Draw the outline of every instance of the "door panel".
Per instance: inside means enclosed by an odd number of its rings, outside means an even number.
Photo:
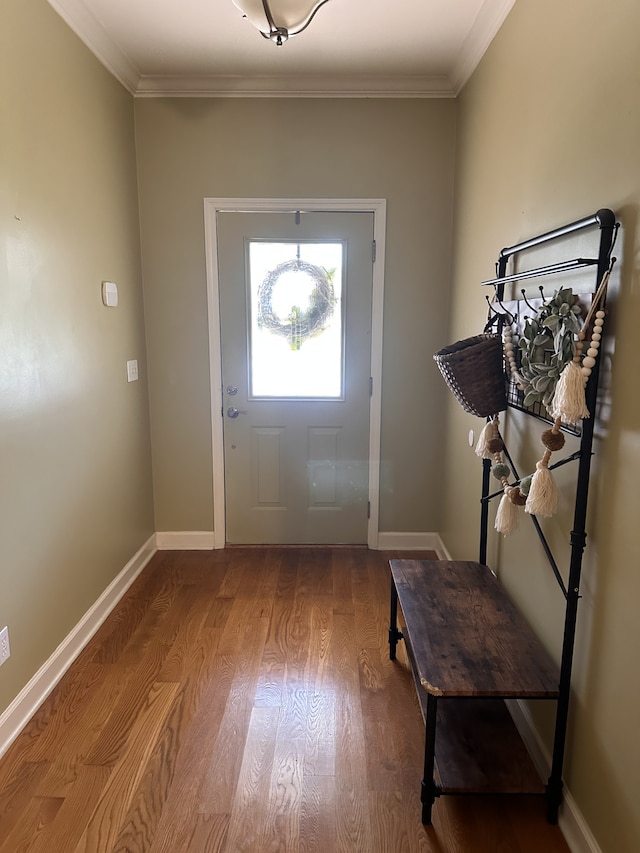
[[[372,271],[373,214],[367,213],[302,213],[298,224],[293,213],[217,213],[223,404],[226,542],[239,544],[366,543],[367,537]],[[318,252],[323,243],[331,243],[345,260],[342,271],[325,271]],[[257,272],[250,262],[256,244],[261,252],[270,242],[283,244],[285,253],[266,260]],[[336,377],[335,351],[342,357],[338,381],[323,383],[332,359],[332,376]],[[250,352],[259,352],[258,370],[250,366]],[[268,326],[266,350],[256,343]],[[314,365],[313,352],[320,350],[320,371]],[[328,351],[321,348],[332,334],[335,340]],[[326,308],[327,293],[332,298],[333,311]],[[302,272],[297,274],[296,258],[302,261]],[[293,269],[293,283],[286,278]]]

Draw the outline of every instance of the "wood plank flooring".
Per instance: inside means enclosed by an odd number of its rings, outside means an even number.
[[[210,552],[158,552],[41,708],[0,761],[0,853],[273,853],[290,850],[299,853],[462,853],[566,853],[568,849],[558,828],[546,824],[542,798],[444,797],[435,804],[432,827],[422,827],[419,797],[424,737],[422,719],[401,643],[396,663],[388,658],[389,557],[435,555],[367,551],[363,548],[233,548]]]

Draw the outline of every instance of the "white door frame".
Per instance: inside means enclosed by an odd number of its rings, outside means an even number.
[[[382,347],[385,243],[386,225],[386,199],[266,199],[244,198],[204,198],[204,214],[209,341],[212,436],[214,524],[214,548],[222,548],[226,545],[223,431],[221,412],[223,407],[218,265],[218,247],[216,221],[218,212],[341,212],[369,212],[373,214],[376,255],[373,272],[371,359],[372,392],[370,400],[369,461],[369,492],[370,514],[367,539],[369,548],[378,549],[379,518]]]

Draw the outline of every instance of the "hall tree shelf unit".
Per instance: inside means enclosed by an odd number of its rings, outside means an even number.
[[[557,823],[563,788],[562,776],[571,686],[572,665],[583,553],[586,545],[586,517],[600,358],[596,360],[586,388],[586,403],[593,417],[583,420],[578,428],[562,428],[579,436],[579,449],[551,467],[574,463],[577,468],[570,554],[566,583],[537,518],[530,515],[542,547],[566,603],[562,648],[558,667],[506,593],[495,574],[486,566],[490,501],[503,493],[490,491],[492,461],[483,458],[479,561],[391,560],[390,659],[395,660],[397,643],[403,639],[425,722],[424,775],[421,788],[422,822],[429,825],[436,798],[444,794],[478,793],[537,794],[546,796],[547,821]],[[603,208],[592,215],[502,250],[496,264],[497,278],[482,284],[494,286],[498,309],[503,304],[506,284],[588,268],[596,271],[593,293],[615,260],[611,257],[618,226],[613,211]],[[545,785],[539,778],[505,704],[505,699],[553,701],[556,707],[551,773]],[[596,231],[599,237],[598,256],[565,260],[543,266],[506,273],[530,250],[554,242],[556,251],[563,251],[563,239],[582,231],[588,243]],[[506,409],[515,408],[532,417],[552,423],[543,407],[526,408],[518,391],[511,384]],[[504,451],[516,480],[520,477],[506,447]],[[490,308],[500,332],[504,318]]]

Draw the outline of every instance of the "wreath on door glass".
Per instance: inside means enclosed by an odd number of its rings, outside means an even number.
[[[279,264],[267,274],[258,289],[257,299],[258,323],[259,328],[266,328],[287,339],[292,350],[298,351],[307,339],[322,332],[333,313],[336,300],[332,280],[336,272],[298,259],[294,259]],[[307,306],[303,308],[294,303],[285,317],[280,315],[273,309],[273,298],[284,275],[293,272],[301,272],[313,282]]]

